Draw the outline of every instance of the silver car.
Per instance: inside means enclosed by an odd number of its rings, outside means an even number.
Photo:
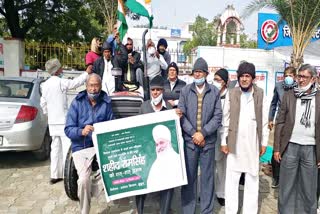
[[[39,87],[40,87],[41,79],[22,77],[0,77],[0,151],[32,151],[37,159],[42,160],[46,160],[50,155],[51,138],[49,134],[46,115],[44,115],[40,106],[40,96],[41,98]]]

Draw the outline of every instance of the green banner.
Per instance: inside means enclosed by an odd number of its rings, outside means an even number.
[[[136,116],[134,117],[120,119],[123,123],[121,124],[127,124],[126,128],[118,126],[119,120],[105,122],[99,125],[106,126],[118,127],[120,128],[99,133],[95,131],[96,143],[95,144],[106,194],[108,200],[112,200],[124,197],[158,191],[186,184],[186,179],[183,146],[179,121],[174,115],[173,111],[167,111],[167,114],[156,113]],[[146,123],[151,114],[154,118],[158,118],[159,122],[155,119],[149,121],[153,123]],[[165,118],[169,115],[168,120],[162,121],[165,114]],[[133,122],[132,127],[127,126]],[[140,123],[137,121],[144,121]],[[95,123],[95,130],[97,126]]]

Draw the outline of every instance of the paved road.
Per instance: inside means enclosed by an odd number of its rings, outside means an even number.
[[[64,190],[63,181],[54,185],[49,185],[49,161],[41,162],[34,160],[31,154],[26,152],[18,153],[5,152],[0,154],[0,213],[10,214],[17,213],[21,214],[26,213],[55,213],[59,214],[64,213],[79,213],[78,203],[70,200],[65,194]],[[134,200],[130,198],[120,200],[106,204],[103,191],[98,198],[93,198],[92,203],[91,213],[107,213],[116,214],[123,213],[127,214],[134,213]],[[259,209],[259,213],[264,214],[275,214],[277,205],[276,198],[277,192],[270,188],[271,182],[271,178],[265,175],[261,171],[260,182]],[[146,213],[158,213],[159,208],[157,203],[158,199],[156,193],[147,198],[146,209]],[[180,207],[179,188],[177,188],[175,194],[172,206],[172,213],[180,213]],[[216,203],[214,213],[224,213],[224,209]],[[241,196],[242,191],[239,192]]]

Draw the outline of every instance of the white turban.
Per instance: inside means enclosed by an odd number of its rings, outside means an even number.
[[[45,65],[46,70],[50,75],[54,75],[61,67],[61,65],[58,59],[51,59],[47,61]]]
[[[163,139],[165,139],[169,141],[170,143],[171,141],[171,134],[169,128],[163,125],[158,125],[153,128],[152,133],[154,140],[154,141],[158,142],[157,141],[162,138]]]

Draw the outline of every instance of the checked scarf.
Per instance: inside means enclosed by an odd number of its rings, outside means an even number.
[[[305,91],[300,91],[297,85],[293,89],[294,93],[296,98],[300,98],[301,100],[301,104],[304,105],[305,105],[305,110],[300,120],[300,124],[304,125],[307,128],[311,126],[310,122],[311,112],[311,101],[313,97],[315,97],[317,90],[315,86],[315,84],[312,84],[310,88],[311,92],[312,93],[308,93],[306,92],[310,90],[309,89]]]

